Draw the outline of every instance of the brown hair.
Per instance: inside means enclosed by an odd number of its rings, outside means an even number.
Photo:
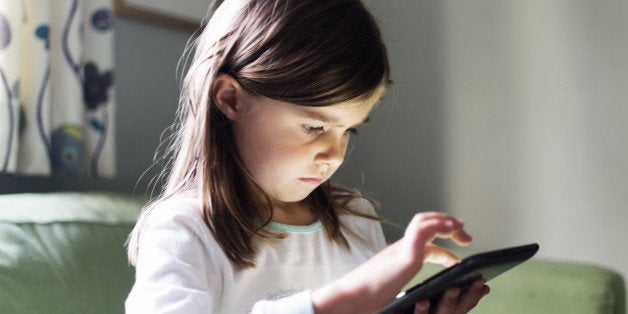
[[[224,251],[235,264],[247,267],[253,266],[256,252],[255,239],[267,240],[282,237],[260,226],[255,220],[261,207],[268,206],[272,216],[272,201],[250,176],[240,160],[234,145],[229,121],[215,105],[211,93],[211,86],[218,73],[230,74],[249,93],[304,106],[327,106],[349,101],[377,101],[391,83],[387,56],[376,21],[359,0],[227,0],[218,9],[197,40],[195,54],[183,83],[179,112],[180,124],[170,143],[173,162],[169,171],[167,183],[158,201],[182,191],[197,190],[200,194],[205,222]],[[348,243],[342,232],[338,214],[344,212],[377,219],[348,208],[347,203],[359,194],[326,182],[317,188],[304,200],[322,222],[329,238],[348,249]],[[134,261],[139,223],[130,237],[129,258]]]

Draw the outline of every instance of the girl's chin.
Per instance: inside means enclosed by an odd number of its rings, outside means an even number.
[[[282,203],[296,203],[300,202],[304,200],[321,185],[298,186],[283,190],[279,193],[269,193],[267,190],[266,192],[275,202]]]
[[[291,194],[283,195],[279,198],[275,198],[275,202],[276,201],[280,203],[287,203],[285,204],[293,203],[297,203],[301,202],[307,198],[313,191],[314,189],[311,190],[306,192],[296,192]]]

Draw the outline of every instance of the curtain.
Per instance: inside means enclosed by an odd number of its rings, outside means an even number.
[[[115,175],[115,148],[113,70],[113,55],[114,15],[111,0],[1,0],[0,5],[0,173],[12,173],[25,175],[73,177],[111,177]]]

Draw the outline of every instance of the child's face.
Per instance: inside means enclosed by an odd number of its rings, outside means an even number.
[[[310,107],[300,106],[263,97],[246,96],[243,100],[243,111],[238,120],[233,123],[235,141],[238,152],[245,166],[265,192],[278,202],[297,202],[303,200],[318,186],[329,178],[343,162],[351,132],[365,122],[374,104],[353,102],[324,107]]]

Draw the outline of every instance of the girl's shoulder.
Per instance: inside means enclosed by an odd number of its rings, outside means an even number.
[[[216,278],[210,285],[219,285],[221,278],[218,274],[230,269],[231,265],[228,258],[221,249],[211,232],[202,219],[202,208],[200,199],[188,194],[179,194],[165,198],[161,198],[148,205],[130,239],[129,246],[129,261],[136,266],[137,281],[147,284],[161,283],[165,289],[178,289],[179,286],[184,287],[202,285],[203,274],[208,274]],[[169,278],[165,281],[160,277],[164,273],[169,273]],[[189,273],[198,274],[199,278],[190,278]]]
[[[386,245],[381,224],[384,219],[378,216],[376,212],[377,202],[369,198],[364,196],[357,190],[351,190],[344,188],[332,192],[332,198],[338,203],[338,215],[343,227],[348,229],[347,235],[355,236],[360,242],[368,244],[375,252],[380,250]]]
[[[182,239],[188,238],[200,241],[203,246],[218,246],[208,226],[204,222],[203,217],[202,206],[200,198],[191,193],[178,193],[168,197],[163,197],[149,204],[145,209],[136,226],[138,241],[143,243],[142,239],[150,239],[149,241],[157,239],[167,242],[171,240],[176,241],[175,239],[167,239],[174,235],[178,236]]]
[[[201,209],[201,199],[195,193],[189,192],[180,192],[182,193],[177,193],[170,196],[164,196],[149,205],[150,210],[154,212],[158,212],[163,215],[169,213],[175,215],[180,215],[199,216],[202,214]]]
[[[332,201],[338,204],[339,215],[350,214],[361,216],[369,216],[366,218],[378,218],[375,208],[379,206],[378,202],[364,195],[358,190],[334,186],[331,195]]]
[[[190,193],[178,193],[171,196],[160,198],[146,206],[141,218],[145,227],[155,224],[159,224],[171,222],[187,222],[188,225],[198,221],[202,222],[202,208],[200,198]]]

